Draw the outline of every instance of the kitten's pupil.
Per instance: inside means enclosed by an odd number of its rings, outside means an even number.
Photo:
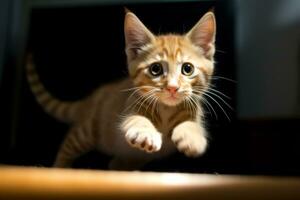
[[[156,76],[158,76],[162,74],[163,73],[163,69],[161,64],[159,63],[153,63],[152,65],[151,63],[150,70],[151,75]]]
[[[194,68],[194,66],[190,63],[184,63],[182,66],[182,74],[189,76],[193,74]]]

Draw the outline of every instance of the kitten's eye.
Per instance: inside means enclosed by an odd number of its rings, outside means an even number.
[[[185,74],[183,75],[189,76],[193,74],[194,70],[194,66],[190,63],[184,63],[182,66],[182,74]]]
[[[161,63],[154,63],[150,65],[149,71],[151,75],[156,76],[160,76],[163,72],[163,68]]]

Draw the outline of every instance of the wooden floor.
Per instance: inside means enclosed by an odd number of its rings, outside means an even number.
[[[243,200],[252,199],[261,199],[265,200],[270,199],[275,200],[300,199],[300,178],[289,178],[236,176],[230,176],[199,174],[165,173],[131,172],[118,172],[108,171],[57,169],[41,168],[28,168],[20,167],[2,166],[0,169],[0,199],[42,199],[111,199],[153,199],[200,199],[204,200],[217,199],[239,199]]]

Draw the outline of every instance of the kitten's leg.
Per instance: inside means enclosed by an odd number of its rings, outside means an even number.
[[[158,132],[150,120],[143,116],[139,115],[133,115],[126,118],[121,125],[121,129],[125,135],[126,141],[132,146],[140,149],[145,151],[149,153],[154,152],[156,152],[160,150],[162,143],[162,134]]]
[[[134,159],[126,158],[114,157],[110,162],[108,167],[112,170],[137,170],[144,166],[144,165],[150,161],[151,160],[141,159]]]
[[[86,126],[79,126],[77,127],[73,127],[69,132],[62,145],[61,146],[55,161],[54,166],[55,167],[71,167],[72,164],[75,159],[81,155],[91,150],[95,147],[95,138],[94,138],[91,130]]]
[[[185,121],[176,126],[173,131],[171,139],[175,144],[180,152],[182,152],[186,155],[190,157],[195,157],[200,155],[203,154],[206,149],[207,145],[206,133],[205,129],[201,126],[200,122],[186,121]]]

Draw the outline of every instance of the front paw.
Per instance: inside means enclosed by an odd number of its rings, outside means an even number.
[[[174,129],[173,132],[171,139],[175,144],[180,152],[182,152],[187,156],[192,157],[196,157],[204,153],[206,149],[207,145],[207,140],[205,137],[204,131],[203,129],[192,126],[186,126],[182,125],[184,126],[179,126]]]
[[[159,151],[161,149],[162,141],[161,134],[158,132],[152,129],[142,127],[144,128],[132,128],[128,130],[125,136],[128,143],[132,146],[140,149],[150,153]]]

